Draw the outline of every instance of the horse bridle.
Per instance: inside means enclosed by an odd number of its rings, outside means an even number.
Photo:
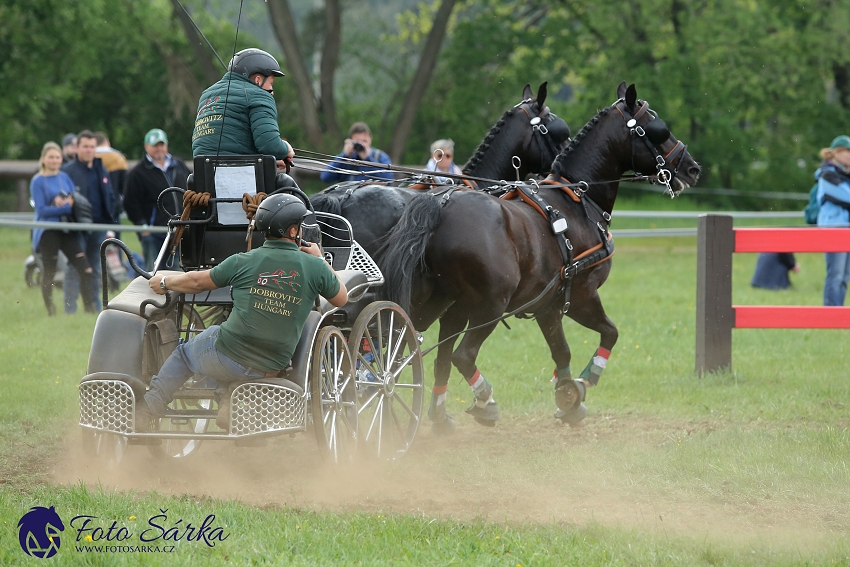
[[[659,118],[655,112],[650,109],[647,101],[637,100],[640,106],[633,116],[626,107],[625,101],[621,98],[613,104],[623,117],[632,137],[632,169],[636,171],[634,164],[635,158],[635,139],[641,139],[655,159],[656,165],[656,178],[657,182],[664,184],[670,197],[674,198],[678,193],[672,188],[671,183],[683,162],[687,147],[684,143],[678,140],[675,146],[664,156],[659,152],[658,147],[670,138],[671,134],[665,122]],[[650,132],[637,124],[637,119],[647,112],[654,117],[647,126]],[[669,166],[678,156],[678,160],[674,169],[670,171]],[[655,121],[657,125],[652,126]]]
[[[548,106],[538,104],[539,112],[533,110],[534,99],[524,99],[513,108],[519,108],[524,111],[529,119],[529,123],[532,127],[532,137],[539,149],[544,146],[551,156],[552,161],[558,156],[559,150],[549,134],[549,131],[546,125],[552,122],[558,116],[551,112]],[[542,165],[546,160],[543,159],[541,150],[541,169],[543,169]],[[518,171],[518,166],[514,160],[514,166]],[[534,173],[544,173],[544,171],[538,171]]]

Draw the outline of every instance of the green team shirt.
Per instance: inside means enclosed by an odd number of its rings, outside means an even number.
[[[325,260],[300,251],[296,244],[281,240],[266,240],[261,248],[231,256],[210,271],[210,277],[217,287],[232,286],[233,311],[221,327],[215,345],[216,349],[243,365],[267,372],[278,370],[288,366],[301,335],[302,329],[318,295],[328,298],[335,296],[339,291],[341,284]]]

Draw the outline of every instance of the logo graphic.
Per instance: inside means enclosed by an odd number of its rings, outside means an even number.
[[[39,558],[50,558],[58,552],[60,545],[60,532],[66,528],[53,506],[49,508],[36,506],[23,516],[18,523],[19,533],[19,542],[23,551],[29,555]]]
[[[266,286],[270,281],[276,285],[279,289],[283,289],[282,284],[286,285],[294,292],[302,285],[294,280],[299,275],[297,271],[291,270],[287,276],[284,270],[279,270],[269,273],[261,274],[258,276],[257,285]]]

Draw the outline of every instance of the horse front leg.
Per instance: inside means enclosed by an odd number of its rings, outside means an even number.
[[[535,313],[535,319],[549,347],[552,358],[555,363],[554,378],[556,403],[558,407],[555,417],[573,426],[581,422],[587,414],[587,410],[583,403],[585,398],[586,387],[583,383],[572,379],[570,364],[571,360],[571,352],[565,336],[562,324],[562,315],[559,309],[550,308]]]
[[[575,382],[581,385],[580,389],[583,400],[587,389],[597,385],[604,370],[607,366],[607,362],[618,339],[618,330],[605,313],[598,291],[594,290],[592,293],[578,301],[574,301],[571,308],[568,312],[568,316],[581,325],[595,331],[600,334],[600,345]]]
[[[430,406],[428,412],[428,417],[432,422],[432,430],[438,435],[454,433],[455,423],[451,416],[446,411],[446,402],[448,382],[450,377],[452,360],[451,359],[457,337],[449,338],[464,330],[469,318],[463,310],[454,305],[440,318],[439,341],[434,367],[434,375],[435,379]]]

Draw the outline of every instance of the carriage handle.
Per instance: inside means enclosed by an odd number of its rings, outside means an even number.
[[[136,263],[130,250],[125,243],[118,239],[114,238],[107,238],[102,243],[100,249],[102,300],[104,310],[108,305],[108,277],[103,277],[107,274],[106,257],[106,248],[111,244],[115,245],[124,252],[131,266],[139,275],[147,280],[151,279],[152,275],[143,269]],[[158,309],[167,309],[174,303],[174,294],[167,294],[165,301],[161,304],[151,299],[144,300],[140,306],[140,315],[145,319],[145,309],[148,305],[152,305]]]

